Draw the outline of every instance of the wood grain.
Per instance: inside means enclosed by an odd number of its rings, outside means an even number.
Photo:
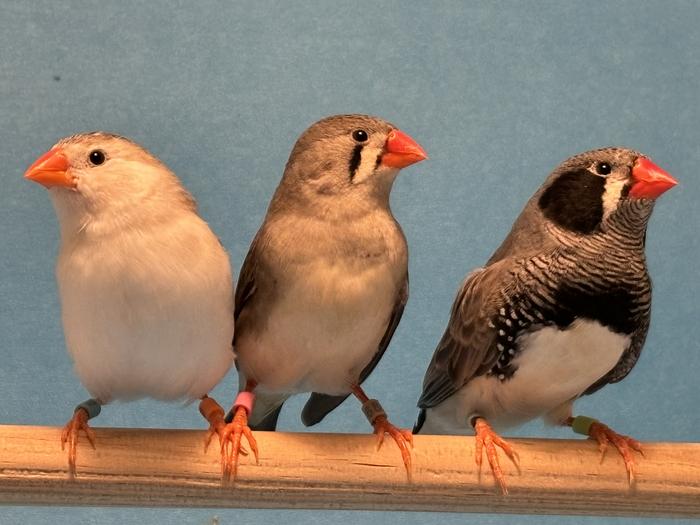
[[[612,449],[601,464],[595,442],[584,440],[511,439],[521,456],[521,475],[504,457],[502,463],[508,479],[510,495],[501,496],[488,469],[479,477],[474,461],[474,441],[472,437],[444,436],[415,436],[413,482],[408,484],[397,447],[390,440],[377,452],[374,435],[256,432],[261,455],[259,466],[249,457],[243,457],[235,486],[221,486],[217,443],[205,454],[203,450],[204,431],[186,430],[119,429],[96,428],[97,448],[94,452],[82,437],[78,452],[78,478],[67,480],[66,453],[61,451],[58,427],[0,426],[0,503],[16,505],[69,505],[351,509],[627,516],[700,517],[700,443],[645,443],[645,457],[638,460],[638,480],[635,488],[629,489],[622,460]]]

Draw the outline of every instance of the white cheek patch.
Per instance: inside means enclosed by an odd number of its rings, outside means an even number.
[[[377,159],[381,152],[379,149],[372,147],[364,147],[361,152],[361,158],[360,163],[353,179],[353,183],[362,183],[373,176],[377,163]]]
[[[623,189],[626,183],[625,179],[611,177],[606,180],[604,193],[602,198],[603,204],[603,220],[606,220],[612,212],[614,212],[617,207],[620,200]]]

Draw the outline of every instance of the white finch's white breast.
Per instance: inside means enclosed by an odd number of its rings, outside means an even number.
[[[164,400],[193,399],[203,396],[226,374],[233,361],[232,341],[233,327],[232,282],[228,257],[206,224],[193,211],[175,211],[171,220],[138,230],[130,229],[94,239],[80,234],[63,243],[57,266],[57,272],[67,347],[74,360],[77,374],[92,396],[104,402],[114,399],[127,400],[146,396]]]

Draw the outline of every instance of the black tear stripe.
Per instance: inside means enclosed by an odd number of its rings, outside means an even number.
[[[361,153],[364,146],[362,145],[356,145],[354,149],[351,157],[349,162],[349,166],[350,180],[352,182],[356,173],[356,172],[360,165],[361,161]]]
[[[377,156],[375,164],[375,172],[381,163],[383,155],[383,153],[381,153]]]
[[[539,200],[539,206],[547,219],[566,229],[583,234],[588,234],[593,232],[598,228],[603,217],[603,208],[602,197],[605,190],[605,178],[594,175],[587,170],[576,170],[563,173],[544,191]]]

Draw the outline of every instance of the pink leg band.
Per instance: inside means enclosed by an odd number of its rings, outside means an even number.
[[[255,393],[247,391],[242,391],[238,393],[238,394],[233,406],[234,410],[238,407],[243,407],[249,415],[252,411],[255,399]]]

